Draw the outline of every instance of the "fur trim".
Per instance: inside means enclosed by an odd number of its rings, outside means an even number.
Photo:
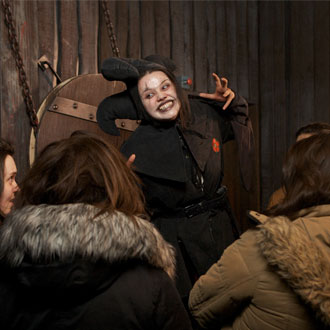
[[[330,266],[321,250],[309,237],[305,231],[285,217],[277,217],[269,220],[264,224],[259,226],[260,230],[257,235],[257,239],[262,253],[270,265],[273,266],[277,274],[286,281],[293,290],[308,304],[312,307],[316,314],[326,325],[330,325]]]
[[[84,257],[92,261],[103,260],[113,263],[134,259],[139,259],[165,271],[173,279],[175,275],[175,255],[174,248],[165,241],[153,224],[135,216],[136,223],[123,213],[116,211],[111,214],[105,214],[95,217],[99,209],[93,206],[84,204],[68,204],[66,205],[49,205],[27,206],[14,212],[6,218],[0,232],[0,257],[13,267],[19,266],[26,255],[34,262],[50,262],[55,259],[64,262],[69,261],[76,257]]]

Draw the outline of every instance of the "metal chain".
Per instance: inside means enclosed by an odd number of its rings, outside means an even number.
[[[16,33],[15,24],[12,14],[11,8],[8,0],[2,0],[2,6],[4,13],[5,19],[5,23],[8,29],[8,37],[11,48],[16,64],[19,76],[19,82],[22,89],[22,93],[26,106],[26,110],[29,117],[31,125],[33,128],[36,137],[39,127],[39,123],[38,119],[33,103],[32,97],[27,79],[22,57],[21,56],[18,42]]]
[[[110,18],[110,12],[107,6],[107,1],[101,1],[103,10],[104,12],[107,29],[108,34],[110,41],[112,49],[113,55],[117,57],[120,57],[119,49],[117,45],[117,39],[115,35],[113,25]]]

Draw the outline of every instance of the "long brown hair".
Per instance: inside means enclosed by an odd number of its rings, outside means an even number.
[[[51,143],[40,154],[22,182],[19,198],[19,206],[30,204],[34,205],[47,204],[87,203],[97,206],[101,209],[100,213],[118,210],[129,216],[145,216],[144,199],[143,194],[139,186],[140,182],[138,178],[126,164],[126,160],[114,146],[94,134],[80,131],[73,134],[70,138]]]
[[[282,170],[282,179],[285,192],[285,196],[282,202],[265,213],[271,216],[284,215],[293,219],[298,211],[302,209],[318,205],[326,204],[330,204],[330,133],[319,133],[296,143],[289,149]]]

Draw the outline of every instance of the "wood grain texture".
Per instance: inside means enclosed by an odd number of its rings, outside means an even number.
[[[129,31],[128,38],[128,52],[127,56],[133,58],[140,58],[141,56],[141,44],[140,37],[141,39],[140,10],[140,6],[138,1],[129,1],[128,4],[128,12],[129,16],[128,27]]]
[[[282,160],[288,148],[293,142],[296,129],[310,121],[330,121],[330,50],[330,1],[172,1],[168,0],[154,1],[109,1],[108,6],[122,57],[141,57],[154,53],[170,56],[177,63],[178,73],[192,77],[195,90],[212,91],[214,85],[209,73],[214,71],[229,79],[230,87],[244,96],[252,104],[250,114],[255,133],[257,149],[255,190],[247,194],[240,185],[235,142],[225,145],[226,182],[231,185],[230,198],[235,211],[244,227],[248,226],[245,216],[245,208],[261,210],[267,203],[269,196],[280,184]],[[113,55],[102,9],[99,1],[72,0],[40,1],[12,1],[13,14],[17,22],[17,32],[35,105],[38,109],[55,83],[50,72],[42,73],[35,63],[41,55],[46,55],[64,81],[81,73],[98,71],[103,60]],[[16,67],[8,45],[7,33],[1,12],[1,136],[9,138],[16,146],[16,156],[20,174],[27,170],[28,136],[31,129],[18,83]],[[87,100],[94,91],[87,87],[85,93]]]
[[[79,38],[78,23],[77,11],[78,1],[60,1],[58,4],[58,10],[59,14],[58,18],[59,50],[58,71],[63,81],[69,78],[78,74],[78,42]]]
[[[19,82],[18,73],[13,55],[8,38],[8,31],[3,22],[4,18],[2,14],[1,17],[1,91],[1,137],[6,139],[14,145],[16,152],[14,156],[18,170],[18,182],[21,180],[28,167],[28,144],[30,132],[30,121],[26,111],[26,107]],[[38,103],[38,73],[37,58],[38,60],[38,42],[37,25],[32,23],[37,15],[37,2],[25,2],[11,1],[12,15],[15,24],[17,39],[27,78],[27,81],[35,108]]]
[[[57,22],[56,19],[56,4],[55,0],[46,1],[39,0],[37,3],[37,23],[38,31],[42,31],[42,36],[38,36],[39,46],[39,57],[44,56],[47,58],[50,64],[53,68],[57,68],[58,56]],[[44,72],[40,69],[38,70],[39,74],[39,100],[38,104],[40,104],[42,101],[56,84],[56,80],[50,69],[46,69]]]
[[[140,23],[141,35],[141,56],[142,58],[155,53],[156,48],[155,43],[155,23],[154,6],[156,6],[156,2],[152,1],[141,1],[140,3],[141,13],[140,11],[141,17]]]
[[[99,10],[99,2],[95,1],[79,1],[78,4],[78,47],[78,74],[98,73],[98,63],[97,59],[98,47],[98,42]]]
[[[170,53],[171,47],[168,45],[171,45],[171,21],[169,7],[169,1],[157,1],[154,6],[155,28],[155,54],[159,54],[170,58]]]

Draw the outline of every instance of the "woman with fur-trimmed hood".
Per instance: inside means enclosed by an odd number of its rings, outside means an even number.
[[[283,182],[286,194],[283,202],[267,212],[267,216],[250,211],[250,216],[260,223],[257,227],[244,233],[240,239],[227,248],[220,260],[210,268],[208,272],[197,281],[191,292],[189,303],[193,316],[203,328],[212,329],[258,330],[277,329],[303,330],[330,329],[330,133],[322,133],[297,142],[288,152],[283,168]]]
[[[175,276],[174,249],[162,237],[155,227],[145,218],[144,199],[139,187],[139,180],[126,164],[124,157],[112,146],[94,135],[76,131],[72,137],[50,144],[39,156],[22,184],[19,200],[20,208],[6,218],[0,230],[0,298],[1,304],[0,329],[31,330],[53,330],[63,329],[86,330],[182,329],[191,330],[190,322],[173,281]]]

